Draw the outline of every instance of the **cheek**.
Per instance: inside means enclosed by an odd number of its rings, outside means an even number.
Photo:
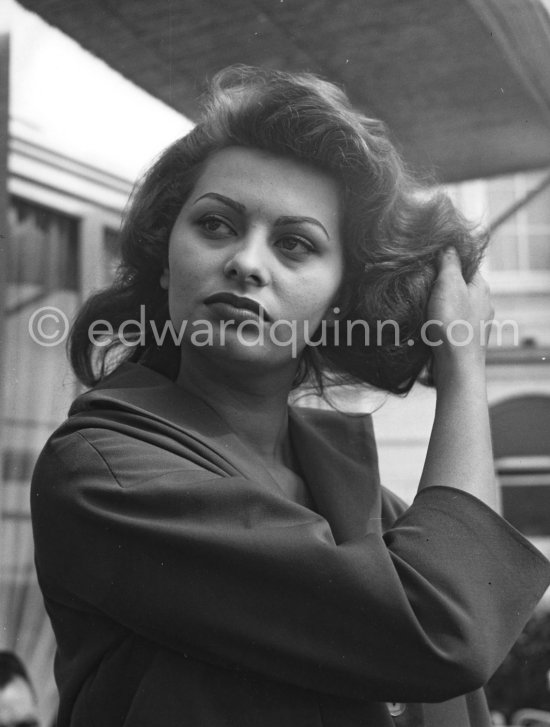
[[[308,310],[307,316],[312,319],[319,321],[324,317],[326,313],[332,311],[333,307],[338,305],[337,296],[341,281],[342,275],[340,266],[332,266],[327,270],[321,270],[310,279],[304,280],[299,288],[304,310]]]
[[[174,291],[180,291],[185,289],[203,276],[204,263],[189,238],[181,236],[170,242],[168,259],[169,263],[170,284]]]
[[[303,285],[299,287],[300,293],[294,299],[293,311],[290,316],[298,320],[308,320],[312,324],[314,328],[318,325],[325,315],[334,298],[327,296],[326,290],[323,286],[321,281],[316,281],[314,285]]]
[[[180,324],[183,319],[188,317],[190,312],[189,308],[193,295],[194,286],[193,283],[193,275],[185,261],[179,249],[174,252],[171,247],[169,257],[169,273],[168,296],[170,316],[172,320],[175,324]]]

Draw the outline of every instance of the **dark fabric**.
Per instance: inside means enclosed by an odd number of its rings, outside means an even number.
[[[210,408],[163,376],[137,364],[126,364],[96,389],[77,399],[66,422],[49,440],[34,471],[32,498],[37,570],[58,643],[56,673],[61,695],[59,727],[223,727],[389,727],[486,727],[490,723],[480,687],[498,667],[550,580],[550,565],[521,535],[474,497],[443,485],[423,490],[408,509],[380,484],[370,416],[347,417],[330,411],[291,409],[290,438],[316,508],[310,509],[289,501],[257,458]],[[391,717],[385,702],[412,702],[401,716]]]

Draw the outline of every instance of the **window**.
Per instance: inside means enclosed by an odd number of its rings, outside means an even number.
[[[20,310],[34,302],[39,302],[61,290],[76,292],[78,288],[78,251],[77,247],[78,227],[77,221],[71,217],[13,196],[8,207],[8,221],[10,232],[8,252],[8,303],[7,316],[14,315],[15,309]]]
[[[6,425],[2,467],[5,482],[14,486],[18,483],[29,485],[29,463],[40,448],[51,430],[65,415],[68,403],[76,391],[74,379],[66,378],[61,386],[55,384],[66,365],[64,345],[51,346],[49,336],[57,330],[48,327],[53,321],[45,318],[41,330],[45,335],[42,346],[36,331],[31,331],[33,320],[37,321],[41,311],[55,315],[57,311],[69,321],[79,305],[79,269],[78,222],[75,218],[13,195],[9,201],[8,220],[10,233],[8,237],[7,303],[5,312],[6,339],[9,344],[2,352],[6,373],[3,395]],[[63,317],[54,322],[58,326],[66,326]],[[21,508],[27,512],[26,500],[21,499]],[[66,334],[64,328],[58,328],[60,339]],[[20,499],[14,495],[14,503]]]
[[[520,208],[496,229],[492,236],[484,262],[484,270],[494,290],[500,292],[535,291],[543,293],[550,291],[550,185]],[[485,225],[493,223],[498,217],[524,198],[532,190],[539,186],[549,172],[531,172],[484,180],[480,180],[454,185],[448,188],[451,197],[467,218]]]
[[[550,186],[523,206],[495,231],[488,253],[487,260],[489,269],[493,271],[522,272],[550,272]],[[531,174],[500,178],[486,183],[487,205],[490,220],[496,219],[500,214],[508,209],[517,201],[521,199],[544,179],[545,174]]]

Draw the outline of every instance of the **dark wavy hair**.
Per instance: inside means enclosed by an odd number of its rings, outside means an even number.
[[[169,317],[166,291],[158,283],[167,262],[169,237],[178,214],[192,190],[206,160],[217,151],[230,146],[254,148],[310,164],[330,174],[339,184],[343,209],[344,275],[338,300],[340,332],[348,330],[348,322],[364,321],[370,332],[377,330],[378,322],[393,320],[396,328],[383,326],[380,340],[365,346],[365,327],[351,326],[345,345],[337,344],[332,327],[326,345],[305,348],[294,385],[310,383],[322,390],[324,384],[366,384],[396,393],[406,393],[422,371],[430,368],[432,349],[420,339],[439,254],[450,245],[458,251],[466,281],[476,272],[485,242],[469,227],[446,196],[412,180],[383,125],[352,108],[344,92],[336,86],[309,73],[297,74],[239,66],[225,69],[215,76],[203,103],[203,113],[194,130],[165,149],[135,190],[120,232],[122,261],[114,285],[90,297],[75,320],[69,343],[71,363],[80,381],[91,386],[124,360],[145,361],[158,349],[149,321],[154,320],[158,331]],[[125,321],[139,317],[140,306],[145,306],[148,320],[143,344],[130,349],[114,338],[105,346],[95,347],[88,334],[89,326],[98,319],[107,320],[115,330]],[[164,344],[164,355],[175,360],[175,343]]]

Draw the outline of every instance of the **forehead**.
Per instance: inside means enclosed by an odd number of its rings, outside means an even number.
[[[254,149],[239,147],[230,147],[214,153],[207,161],[195,185],[191,198],[195,199],[205,193],[214,191],[237,200],[252,208],[272,209],[278,214],[292,214],[317,216],[321,221],[337,226],[339,217],[339,190],[337,182],[327,173],[311,165],[295,160]]]

